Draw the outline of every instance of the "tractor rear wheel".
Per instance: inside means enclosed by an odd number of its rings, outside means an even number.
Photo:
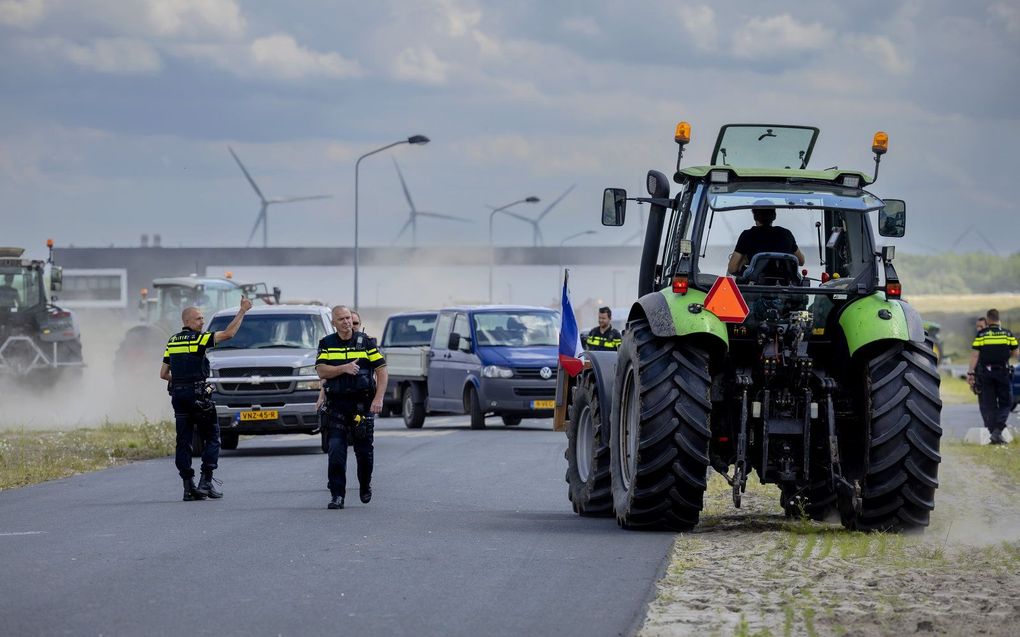
[[[937,475],[940,462],[941,413],[940,384],[936,357],[929,337],[925,343],[897,342],[887,346],[867,362],[864,372],[864,384],[867,400],[868,441],[861,489],[862,505],[860,513],[854,513],[841,496],[840,505],[844,526],[851,529],[869,531],[901,531],[922,528],[929,524],[930,513],[934,507],[934,492],[938,485]]]
[[[568,496],[575,512],[583,516],[610,516],[613,512],[613,498],[610,468],[609,433],[608,422],[603,422],[603,411],[598,399],[594,376],[591,372],[584,374],[573,391],[573,399],[569,409],[569,421],[566,433],[568,444],[565,454],[567,465],[566,480],[568,484]]]
[[[688,530],[698,523],[707,484],[708,455],[711,409],[709,359],[708,353],[688,340],[655,337],[645,319],[632,322],[620,349],[611,422],[610,448],[613,498],[617,521],[622,527],[644,527]]]

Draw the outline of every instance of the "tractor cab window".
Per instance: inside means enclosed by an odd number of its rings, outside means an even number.
[[[7,268],[1,268],[0,273],[0,312],[20,312],[40,304],[44,300],[40,297],[41,279],[42,273],[38,270],[31,270]]]
[[[761,168],[802,169],[807,167],[818,132],[818,128],[790,126],[745,125],[724,125],[719,134],[713,154],[712,164]]]

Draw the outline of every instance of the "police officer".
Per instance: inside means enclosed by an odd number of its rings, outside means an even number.
[[[209,399],[209,388],[205,380],[210,376],[206,350],[235,336],[246,313],[252,306],[251,301],[244,297],[237,314],[224,330],[215,332],[202,332],[204,317],[198,307],[186,307],[182,313],[183,330],[170,337],[164,355],[159,378],[167,381],[175,416],[176,428],[176,447],[175,464],[183,481],[184,491],[183,500],[188,501],[221,498],[223,494],[214,487],[212,475],[217,466],[220,446],[219,428],[216,418],[215,407]],[[196,488],[191,455],[191,445],[195,428],[204,442],[201,469],[201,480]]]
[[[332,309],[332,322],[337,332],[320,339],[315,371],[324,382],[326,423],[328,440],[328,485],[331,495],[328,509],[343,509],[346,492],[346,466],[348,445],[352,445],[356,457],[361,503],[369,503],[372,497],[371,480],[373,468],[374,415],[381,411],[387,383],[386,363],[373,338],[353,329],[352,311],[346,306],[340,305]]]
[[[588,350],[597,351],[613,351],[618,350],[622,342],[622,336],[620,332],[611,326],[611,309],[607,306],[599,308],[598,313],[598,326],[592,329],[587,335],[584,340],[584,348]]]
[[[1008,330],[1001,327],[999,323],[999,313],[995,308],[987,311],[987,326],[976,335],[972,345],[974,350],[968,372],[968,383],[978,391],[980,412],[986,428],[990,431],[992,444],[1003,444],[1005,441],[1002,436],[1012,404],[1010,357],[1017,352],[1018,342],[1015,336]]]

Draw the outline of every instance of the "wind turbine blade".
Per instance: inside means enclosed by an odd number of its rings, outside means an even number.
[[[393,244],[397,244],[396,243],[404,233],[412,224],[412,219],[409,218],[407,222],[403,225],[401,229],[393,240]]]
[[[452,220],[464,222],[471,222],[472,220],[465,218],[457,216],[438,213],[428,212],[417,212],[417,215],[427,217],[441,219]]]
[[[535,225],[536,221],[530,218],[517,213],[506,210],[501,211],[507,215],[526,222]]]
[[[246,178],[262,202],[266,203],[266,199],[254,180],[232,148],[228,146],[228,150],[235,160]]]
[[[542,213],[538,216],[536,220],[539,221],[547,214],[567,196],[569,195],[576,186],[576,184],[573,184],[562,194],[545,208]]]
[[[332,198],[332,195],[316,195],[314,196],[304,196],[292,197],[276,198],[270,199],[267,203],[275,204],[280,203],[286,203],[302,201],[327,199]]]
[[[408,188],[398,164],[394,158],[393,161],[394,165],[398,174],[402,189],[409,206],[413,214],[417,214],[417,212]]]
[[[250,246],[251,242],[255,235],[266,213],[266,204],[264,204],[257,217],[254,225],[249,236],[247,241],[246,246]]]

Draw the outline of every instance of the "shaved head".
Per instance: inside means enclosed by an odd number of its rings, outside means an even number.
[[[200,309],[194,306],[189,306],[191,307],[187,307],[183,310],[181,315],[182,323],[186,323],[197,314],[201,314]]]

